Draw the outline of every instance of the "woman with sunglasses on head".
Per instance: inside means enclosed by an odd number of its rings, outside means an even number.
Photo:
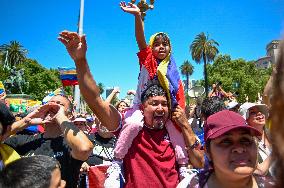
[[[255,173],[262,175],[271,174],[272,170],[270,170],[271,164],[272,163],[271,158],[272,147],[270,143],[270,139],[269,139],[265,125],[266,125],[268,114],[268,109],[266,105],[264,104],[260,104],[246,102],[246,103],[242,104],[239,109],[240,113],[247,122],[249,126],[251,126],[255,128],[261,132],[261,136],[257,136],[258,142],[258,167]]]

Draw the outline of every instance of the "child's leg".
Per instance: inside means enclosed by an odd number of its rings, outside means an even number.
[[[172,121],[167,121],[166,126],[169,136],[174,148],[179,169],[179,173],[180,181],[189,175],[188,170],[188,166],[189,160],[187,151],[185,149],[185,142],[182,134],[175,126]]]
[[[125,122],[123,126],[117,141],[114,151],[114,158],[117,160],[122,160],[125,156],[127,154],[128,150],[131,146],[132,143],[134,139],[142,128],[144,123],[143,120],[143,115],[139,108],[136,107],[131,110],[132,111],[127,112],[125,116],[126,116]]]
[[[107,173],[107,177],[105,181],[104,186],[106,188],[115,188],[120,187],[121,182],[120,180],[121,178],[124,183],[125,181],[121,171],[122,167],[123,159],[127,153],[134,139],[142,128],[144,123],[143,120],[143,115],[139,109],[139,108],[135,107],[127,112],[125,115],[125,122],[123,126],[114,149],[114,159],[110,167],[108,168]]]
[[[185,148],[186,147],[185,142],[183,137],[182,132],[181,132],[174,126],[173,122],[169,120],[166,124],[166,128],[168,132],[169,136],[174,148],[176,156],[176,159],[178,164],[183,166],[185,165],[187,166],[189,161],[188,154]]]

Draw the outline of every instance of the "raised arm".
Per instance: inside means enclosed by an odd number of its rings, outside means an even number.
[[[84,133],[74,125],[74,123],[69,120],[64,111],[64,107],[59,105],[55,106],[56,105],[53,105],[56,112],[57,111],[54,117],[58,124],[59,124],[60,128],[63,133],[64,138],[67,142],[68,145],[71,149],[71,154],[73,158],[83,161],[87,160],[90,155],[91,155],[93,147],[94,147],[92,143]],[[53,125],[45,125],[48,126],[55,126]]]
[[[111,102],[116,94],[120,92],[119,88],[117,87],[115,87],[106,99],[105,101],[109,103],[111,103]]]
[[[209,98],[212,97],[214,92],[215,92],[216,88],[216,84],[212,84],[212,90],[209,92],[208,96]]]
[[[32,112],[27,115],[27,116],[20,120],[15,122],[10,126],[8,128],[4,136],[4,138],[8,138],[11,135],[15,134],[20,131],[26,128],[31,125],[38,125],[45,124],[48,120],[45,119],[45,117],[48,112],[50,108],[47,104],[36,109]]]
[[[198,141],[197,143],[197,137],[193,131],[189,123],[183,110],[180,106],[177,106],[173,112],[172,114],[172,118],[177,125],[181,128],[182,132],[187,148],[189,159],[194,168],[203,168],[204,166],[204,151],[199,149],[201,145]]]
[[[229,93],[225,92],[222,88],[223,87],[219,86],[219,90],[225,98],[229,97],[230,96]]]
[[[87,46],[85,36],[80,36],[74,32],[63,31],[58,38],[65,46],[69,54],[76,64],[76,68],[77,74],[80,90],[85,100],[89,106],[102,123],[108,130],[112,131],[117,129],[119,125],[120,121],[120,115],[118,111],[112,106],[107,102],[102,99],[100,95],[100,91],[90,71],[86,58],[86,54]]]
[[[130,3],[126,4],[125,2],[121,2],[120,5],[121,9],[125,12],[132,14],[135,16],[135,34],[136,40],[140,51],[141,50],[146,49],[147,45],[145,38],[144,31],[143,21],[142,21],[140,9],[134,4]]]

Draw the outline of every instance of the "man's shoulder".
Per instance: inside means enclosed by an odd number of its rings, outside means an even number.
[[[16,134],[18,135],[14,135],[5,140],[5,143],[8,145],[12,144],[10,143],[19,144],[23,144],[34,141],[35,140],[39,139],[43,136],[40,134],[31,135],[23,134]]]

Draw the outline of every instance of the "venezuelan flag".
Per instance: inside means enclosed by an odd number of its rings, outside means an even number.
[[[62,82],[63,86],[78,85],[78,82],[76,70],[74,67],[68,68],[62,68],[58,67],[58,69],[60,73],[60,78]]]
[[[158,78],[159,81],[162,86],[166,91],[169,99],[170,99],[170,108],[172,109],[176,107],[178,105],[185,109],[185,102],[184,91],[181,79],[180,78],[178,70],[176,66],[174,58],[170,55],[166,59],[168,58],[168,60],[162,61],[159,65],[157,70]]]

